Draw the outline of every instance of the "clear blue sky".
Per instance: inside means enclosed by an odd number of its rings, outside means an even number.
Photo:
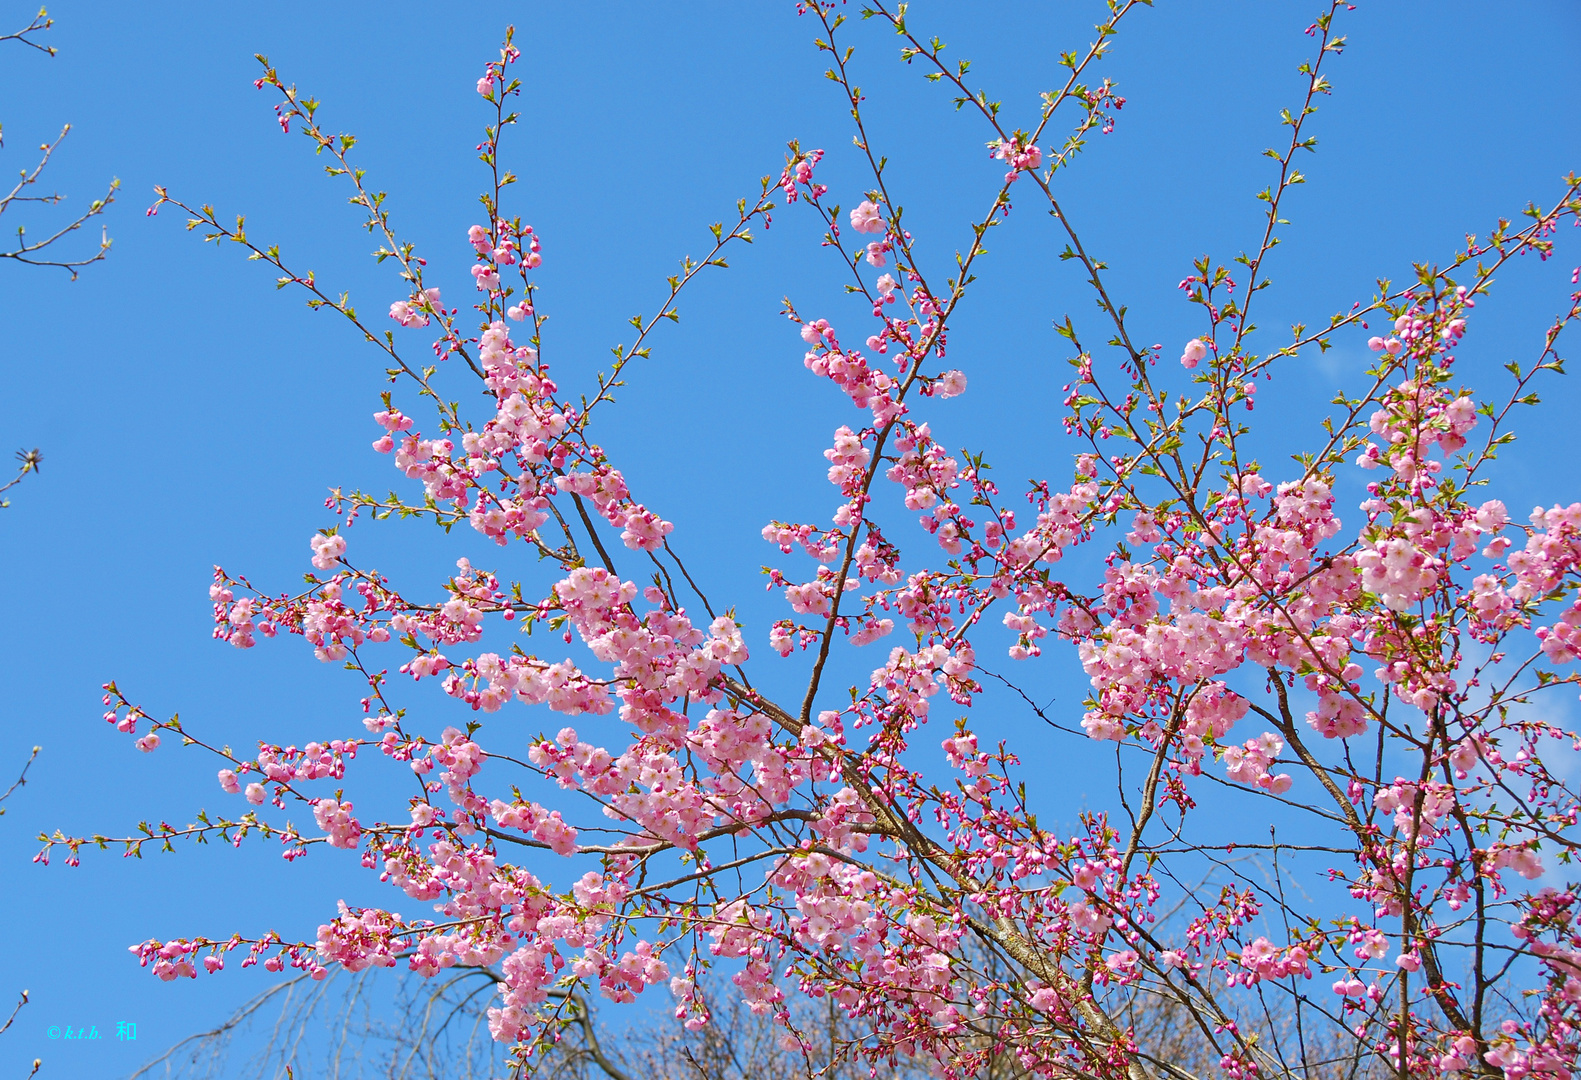
[[[188,236],[176,210],[146,219],[152,184],[248,217],[249,229],[374,313],[401,294],[304,140],[279,134],[267,94],[252,89],[257,51],[326,104],[325,125],[357,133],[361,160],[447,291],[463,296],[481,174],[472,156],[484,117],[472,85],[509,21],[525,53],[524,121],[505,147],[520,211],[544,236],[543,309],[552,315],[546,354],[564,387],[587,383],[634,313],[652,310],[677,259],[704,250],[705,228],[780,166],[786,139],[830,150],[820,177],[848,207],[864,186],[842,106],[792,2],[684,4],[339,4],[317,6],[77,3],[52,5],[54,60],[13,45],[0,52],[1,161],[20,169],[34,144],[74,124],[50,178],[79,204],[119,175],[111,258],[68,284],[63,274],[0,265],[0,449],[41,446],[44,471],[14,491],[0,529],[0,773],[44,746],[29,783],[0,820],[0,999],[26,985],[35,1001],[0,1041],[0,1073],[20,1076],[35,1055],[62,1080],[120,1076],[179,1037],[217,1021],[267,979],[258,970],[165,985],[138,969],[125,947],[144,938],[268,930],[309,938],[339,898],[398,906],[349,860],[319,853],[288,869],[272,847],[183,849],[137,862],[91,853],[80,869],[29,866],[39,830],[125,834],[144,818],[182,823],[222,802],[209,761],[170,746],[146,758],[100,720],[99,684],[113,677],[137,702],[239,746],[351,731],[359,688],[292,640],[241,653],[211,642],[207,585],[213,563],[283,588],[302,573],[327,486],[388,488],[395,475],[368,447],[380,383],[378,359],[338,322],[274,291],[267,270]],[[1464,234],[1555,195],[1561,174],[1581,167],[1581,10],[1569,1],[1495,4],[1372,0],[1344,18],[1352,47],[1334,67],[1306,187],[1294,195],[1263,326],[1319,321],[1420,260],[1448,258]],[[757,568],[774,554],[756,535],[767,519],[817,520],[829,503],[819,451],[851,411],[800,366],[801,343],[777,312],[782,294],[811,316],[848,311],[806,216],[781,211],[767,237],[697,288],[600,435],[643,498],[679,524],[678,547],[708,564],[713,594],[739,605],[760,656],[770,617]],[[1279,108],[1296,106],[1314,3],[1161,3],[1130,17],[1103,68],[1128,100],[1119,122],[1061,182],[1088,247],[1104,260],[1141,340],[1174,348],[1198,328],[1174,287],[1203,251],[1225,260],[1255,243]],[[1069,476],[1056,392],[1065,370],[1052,319],[1092,315],[1078,275],[1055,260],[1049,221],[1028,207],[993,235],[978,290],[952,329],[953,354],[972,386],[934,425],[946,443],[987,450],[1006,478]],[[897,42],[873,25],[851,27],[873,130],[924,249],[942,266],[999,181],[981,123],[896,60]],[[1058,83],[1057,52],[1086,45],[1099,3],[971,5],[918,1],[910,22],[944,38],[1017,124],[1032,125],[1038,92]],[[1464,355],[1473,373],[1522,357],[1562,299],[1564,277],[1517,264],[1479,315]],[[460,554],[532,581],[533,568],[469,533],[359,524],[352,537],[384,569],[431,588]],[[1574,391],[1554,385],[1558,405],[1505,472],[1511,504],[1581,498],[1575,470],[1537,464],[1543,446],[1573,456]],[[1260,414],[1301,422],[1366,360],[1360,335],[1322,361],[1295,365],[1258,399]],[[138,1044],[50,1042],[48,1026],[138,1022]],[[1065,657],[1030,676],[1074,718],[1081,693]],[[459,714],[433,692],[419,696],[434,734]],[[999,733],[1023,736],[1035,762],[1042,736],[1007,715]],[[1075,780],[1061,785],[1067,812],[1087,794]],[[3,21],[23,26],[32,9],[15,4]],[[523,738],[555,718],[521,717]]]

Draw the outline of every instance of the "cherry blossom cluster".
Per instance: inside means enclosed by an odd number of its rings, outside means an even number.
[[[1308,31],[1315,48],[1277,187],[1265,192],[1268,236],[1232,270],[1204,256],[1180,284],[1194,327],[1159,331],[1182,350],[1142,344],[1053,185],[1094,128],[1107,132],[1125,99],[1089,75],[1132,3],[1115,3],[1089,51],[1064,55],[1067,84],[1044,95],[1032,130],[1006,130],[993,104],[882,0],[868,11],[991,133],[982,209],[942,274],[922,254],[868,135],[837,3],[804,0],[859,133],[852,155],[873,185],[824,184],[826,153],[796,144],[702,260],[686,259],[663,304],[604,372],[550,365],[536,282],[545,238],[500,206],[513,178],[498,160],[522,53],[509,37],[475,86],[486,107],[484,217],[454,241],[470,260],[472,323],[431,280],[316,109],[268,69],[281,114],[331,157],[401,278],[381,333],[267,249],[248,248],[364,332],[395,382],[374,413],[373,451],[391,457],[403,489],[384,497],[334,491],[334,521],[309,537],[303,589],[273,593],[217,568],[210,589],[214,637],[242,649],[294,638],[356,680],[345,731],[236,753],[106,687],[106,720],[150,753],[167,733],[216,761],[224,811],[122,838],[46,836],[42,852],[207,839],[277,838],[288,862],[316,850],[352,858],[421,915],[341,904],[314,933],[151,940],[133,950],[163,980],[219,971],[235,950],[270,970],[487,967],[499,976],[488,1025],[526,1068],[567,1023],[568,980],[624,1004],[657,987],[691,1030],[711,1024],[705,977],[726,974],[748,1007],[791,1028],[794,995],[831,1002],[869,1033],[836,1053],[873,1071],[906,1057],[960,1080],[1012,1063],[1029,1075],[1146,1079],[1161,1051],[1137,1003],[1160,1002],[1200,1039],[1203,1059],[1234,1080],[1317,1069],[1351,1055],[1398,1076],[1491,1075],[1569,1080],[1581,1051],[1581,940],[1565,868],[1578,849],[1577,735],[1546,701],[1581,677],[1581,502],[1512,514],[1488,468],[1581,309],[1580,292],[1506,381],[1480,370],[1474,309],[1510,258],[1553,255],[1559,224],[1581,221],[1581,180],[1521,229],[1503,221],[1451,261],[1264,351],[1251,320],[1312,112],[1344,43],[1333,3]],[[782,461],[827,507],[764,525],[767,620],[711,598],[710,560],[729,557],[731,539],[674,520],[592,437],[611,416],[612,389],[639,375],[679,293],[775,207],[774,197],[814,220],[847,294],[783,309],[796,330],[764,346],[843,415],[815,433],[822,457]],[[990,228],[1006,227],[1011,186],[1046,208],[1096,293],[1101,322],[1056,323],[1073,375],[1048,397],[1055,464],[1014,491],[993,478],[1027,474],[974,450],[949,335]],[[1306,454],[1268,465],[1261,419],[1288,366],[1332,345],[1369,349],[1374,367],[1329,409],[1284,403],[1310,433]],[[397,584],[348,537],[357,520],[438,524],[459,548],[428,584]],[[1082,689],[1043,707],[1024,685],[1058,652],[1080,665]],[[1062,741],[1070,761],[1028,751],[1030,724]],[[395,770],[411,794],[382,806],[374,770]],[[209,237],[249,242],[197,210]]]

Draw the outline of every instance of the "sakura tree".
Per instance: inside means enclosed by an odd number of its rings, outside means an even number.
[[[288,593],[215,569],[214,637],[242,649],[292,635],[352,674],[366,720],[308,743],[236,752],[106,686],[107,719],[149,752],[169,737],[216,757],[227,809],[125,838],[49,836],[39,857],[211,837],[278,840],[289,862],[317,847],[341,849],[391,888],[389,907],[329,910],[316,935],[249,930],[136,945],[137,957],[163,980],[261,963],[271,971],[498,966],[490,1029],[528,1072],[569,1022],[570,987],[624,1004],[656,986],[694,1032],[712,1020],[699,981],[729,976],[754,1014],[778,1018],[789,1048],[811,1047],[792,1004],[814,998],[846,1016],[835,1063],[922,1063],[941,1076],[1326,1075],[1570,1077],[1581,1043],[1581,939],[1564,873],[1577,843],[1576,736],[1540,702],[1574,687],[1581,644],[1581,503],[1514,513],[1489,488],[1492,463],[1581,309],[1577,284],[1524,360],[1471,386],[1455,359],[1496,276],[1515,257],[1549,260],[1559,227],[1581,217],[1581,178],[1438,262],[1272,344],[1253,325],[1320,100],[1345,44],[1338,1],[1312,24],[1300,106],[1287,112],[1260,238],[1240,260],[1183,267],[1182,302],[1195,305],[1200,332],[1167,348],[1144,341],[1061,198],[1062,173],[1125,103],[1098,67],[1136,0],[1110,0],[1107,19],[1020,129],[887,0],[862,13],[900,39],[903,59],[979,115],[999,180],[953,266],[923,260],[867,131],[842,4],[805,1],[872,186],[834,193],[818,179],[825,152],[792,142],[785,162],[669,283],[668,296],[596,379],[553,371],[537,290],[542,238],[516,208],[500,142],[517,121],[519,49],[510,34],[475,86],[485,108],[483,217],[469,231],[473,284],[435,281],[314,101],[263,64],[282,128],[303,132],[346,185],[401,283],[384,323],[234,226],[159,189],[208,240],[236,242],[319,308],[340,313],[379,354],[390,378],[370,429],[404,485],[390,497],[336,490],[328,504],[340,523],[311,537],[308,586]],[[770,223],[771,212],[814,215],[864,312],[858,321],[786,301],[807,375],[808,392],[845,395],[851,411],[824,451],[830,490],[822,519],[765,523],[783,613],[771,627],[747,627],[669,543],[687,529],[634,489],[594,436],[622,379],[643,366],[681,291]],[[1041,480],[1006,491],[965,432],[932,421],[971,375],[950,365],[948,333],[993,228],[1012,227],[1010,195],[1051,212],[1097,298],[1100,319],[1060,319],[1072,372],[1061,390],[1066,441]],[[1058,642],[1075,651],[1090,682],[1080,715],[1026,706],[1071,741],[1113,743],[1118,781],[1109,801],[1057,827],[1033,813],[1050,771],[978,735],[988,655],[1031,666]],[[1258,465],[1253,405],[1285,367],[1336,344],[1362,342],[1376,358],[1364,382],[1310,415],[1312,440],[1293,463]],[[352,522],[450,530],[458,557],[437,585],[396,581],[359,560]],[[407,803],[376,807],[356,793],[359,772],[411,770]],[[848,695],[830,672],[872,645],[871,678]],[[761,668],[797,671],[798,696],[770,695]],[[1367,499],[1342,506],[1336,488],[1365,476]]]

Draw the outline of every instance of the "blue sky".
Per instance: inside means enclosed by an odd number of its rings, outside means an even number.
[[[328,486],[389,488],[389,462],[368,450],[381,382],[377,358],[337,321],[274,291],[268,271],[185,233],[178,210],[144,217],[154,183],[216,207],[375,314],[401,293],[304,140],[280,135],[252,53],[324,101],[326,126],[357,133],[361,162],[450,295],[464,296],[481,173],[472,155],[485,117],[472,86],[510,21],[525,55],[524,119],[503,154],[521,178],[516,207],[544,238],[545,354],[564,386],[588,383],[633,314],[653,310],[679,257],[705,251],[706,228],[781,166],[787,139],[829,149],[819,177],[849,207],[865,186],[839,99],[792,3],[634,4],[326,5],[308,20],[275,5],[55,5],[54,60],[13,45],[0,53],[1,160],[22,168],[30,147],[73,123],[51,179],[80,203],[120,176],[110,258],[69,284],[63,274],[0,265],[0,441],[44,449],[44,465],[0,516],[0,768],[44,750],[0,824],[0,910],[15,941],[0,953],[0,998],[26,985],[34,1001],[0,1042],[0,1071],[43,1055],[49,1077],[119,1076],[177,1038],[215,1022],[265,983],[261,971],[162,985],[136,967],[125,947],[144,938],[269,929],[309,938],[337,900],[394,902],[348,860],[318,854],[288,869],[270,846],[191,849],[134,862],[98,853],[77,869],[30,866],[38,831],[124,833],[144,818],[182,823],[222,800],[209,762],[170,746],[147,758],[100,720],[99,684],[114,677],[135,701],[239,746],[351,731],[359,688],[292,641],[240,653],[211,642],[207,586],[215,562],[281,589],[302,573]],[[1262,325],[1314,322],[1369,296],[1376,276],[1404,277],[1412,260],[1447,259],[1465,234],[1555,195],[1563,172],[1581,167],[1581,12],[1571,3],[1374,3],[1344,16],[1350,43],[1314,127],[1321,145],[1292,201]],[[776,554],[757,537],[768,518],[819,521],[831,505],[820,453],[834,427],[857,414],[800,366],[801,342],[777,311],[785,294],[807,315],[854,318],[807,216],[782,210],[769,233],[695,288],[599,436],[643,499],[679,524],[676,547],[707,566],[712,594],[740,607],[760,658],[770,618],[758,568]],[[1173,348],[1200,329],[1174,287],[1202,252],[1224,260],[1256,242],[1279,108],[1297,105],[1313,3],[1163,3],[1130,16],[1102,68],[1128,100],[1117,126],[1063,176],[1066,204],[1144,340]],[[934,411],[942,440],[985,450],[1007,478],[1069,476],[1057,396],[1065,355],[1049,324],[1067,312],[1094,325],[1079,275],[1053,258],[1052,222],[1028,206],[992,235],[978,288],[952,329],[952,356],[972,381],[967,395]],[[870,124],[922,247],[942,267],[993,194],[1003,168],[987,160],[982,123],[896,60],[897,42],[871,24],[851,27]],[[1031,126],[1039,91],[1057,84],[1056,53],[1087,44],[1101,4],[949,5],[918,0],[910,22],[944,39],[1017,125]],[[1524,357],[1568,289],[1567,276],[1517,262],[1480,310],[1464,355],[1473,378]],[[432,588],[460,554],[532,581],[533,569],[467,533],[360,524],[351,537],[380,567]],[[1571,459],[1575,391],[1553,383],[1550,411],[1500,473],[1511,506],[1581,498]],[[1294,363],[1258,401],[1282,439],[1314,428],[1314,406],[1367,364],[1360,334],[1322,359]],[[1069,657],[1051,657],[1030,678],[1075,719],[1081,694]],[[50,1042],[49,1025],[139,1023],[138,1044]],[[999,734],[1025,739],[1027,760],[1056,750],[1020,716],[1005,715]],[[433,733],[456,718],[428,693]],[[1056,793],[1067,811],[1087,793],[1066,779]],[[522,717],[523,737],[556,721]],[[789,688],[801,667],[768,676]]]

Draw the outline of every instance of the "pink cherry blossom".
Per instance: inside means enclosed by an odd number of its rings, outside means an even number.
[[[849,217],[851,226],[855,231],[863,233],[879,233],[884,231],[886,226],[879,207],[870,200],[863,200],[857,207],[850,211]]]
[[[373,448],[395,472],[390,495],[334,488],[301,581],[269,585],[217,567],[207,583],[213,637],[240,650],[289,647],[347,674],[361,713],[329,706],[246,744],[152,713],[105,683],[104,721],[144,752],[169,742],[211,760],[232,808],[120,838],[47,835],[38,856],[188,839],[278,843],[285,860],[345,858],[368,873],[367,908],[324,899],[316,931],[142,942],[131,951],[164,982],[254,964],[315,979],[399,965],[423,979],[457,966],[495,973],[487,1026],[525,1068],[562,1033],[573,986],[623,1006],[662,985],[685,1031],[708,1027],[712,977],[800,1051],[798,998],[859,1024],[827,1066],[881,1075],[919,1063],[948,1080],[996,1074],[1142,1080],[1184,1045],[1232,1080],[1330,1070],[1418,1078],[1493,1068],[1511,1080],[1568,1079],[1581,1056],[1581,897],[1563,881],[1581,816],[1575,736],[1554,696],[1581,685],[1581,503],[1553,498],[1514,518],[1510,436],[1581,309],[1578,293],[1504,374],[1484,360],[1524,338],[1487,332],[1477,306],[1521,253],[1535,282],[1581,216],[1581,180],[1379,292],[1268,340],[1262,291],[1317,108],[1297,109],[1244,258],[1195,260],[1180,281],[1181,314],[1198,320],[1176,370],[1135,334],[1171,313],[1132,314],[1062,173],[1126,103],[1097,65],[1128,5],[1113,5],[1090,52],[1061,53],[1070,82],[1033,105],[1026,130],[882,0],[866,13],[981,126],[997,176],[961,247],[902,213],[902,190],[952,173],[884,171],[846,43],[863,29],[824,1],[805,3],[859,141],[831,155],[792,144],[700,261],[693,257],[600,370],[543,346],[542,239],[494,168],[503,138],[533,137],[505,117],[521,54],[509,36],[482,78],[486,217],[420,258],[372,197],[361,200],[398,294],[389,317],[432,337],[366,332],[390,381],[369,382]],[[833,292],[798,262],[782,315],[795,327],[746,344],[809,397],[740,422],[727,408],[701,429],[621,388],[654,376],[676,296],[767,227],[782,203],[812,226],[811,252],[843,275]],[[1099,301],[1067,316],[1033,289],[1015,302],[1060,319],[1058,368],[1014,362],[1030,348],[975,302],[990,265],[978,239],[1017,227],[1030,203]],[[1365,345],[1369,371],[1331,405],[1289,376],[1326,349]],[[272,71],[261,80],[349,183],[362,183],[341,140]],[[389,533],[439,525],[382,570],[348,557],[346,532],[361,519]],[[1344,4],[1308,27],[1307,101],[1331,90]],[[199,207],[191,217],[354,320],[345,304]],[[826,169],[862,169],[871,194],[842,220],[819,178]],[[1032,460],[997,437],[1014,398],[1036,405]],[[470,266],[475,322],[430,283]],[[1398,235],[1420,232],[1409,192],[1393,203]],[[745,494],[732,470],[767,446]],[[744,536],[737,510],[769,501]],[[875,241],[841,246],[842,225]]]

